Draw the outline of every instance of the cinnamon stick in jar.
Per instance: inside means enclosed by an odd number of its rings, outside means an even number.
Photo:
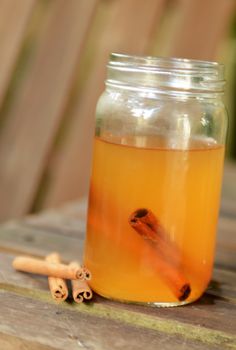
[[[48,282],[50,291],[53,298],[54,299],[59,302],[61,302],[67,299],[68,295],[68,290],[66,282],[64,279],[56,277],[48,277]],[[55,263],[57,264],[61,262],[61,259],[59,254],[57,253],[51,253],[44,259],[48,262],[51,263]]]
[[[54,263],[43,260],[38,259],[24,256],[19,256],[14,259],[12,264],[15,269],[20,271],[54,277],[65,279],[69,279],[73,280],[78,279],[86,279],[91,276],[86,277],[85,270],[82,268],[73,267],[60,263]]]
[[[159,221],[156,217],[152,212],[152,211],[145,208],[141,208],[143,209],[138,209],[130,215],[129,221],[130,225],[146,240],[152,245],[157,248],[159,252],[167,262],[168,261],[176,266],[180,265],[180,252],[178,248],[169,240],[166,232]]]
[[[129,223],[136,232],[142,236],[145,241],[155,249],[156,255],[155,254],[156,259],[155,266],[159,274],[172,291],[179,301],[183,301],[187,299],[191,292],[191,287],[186,277],[179,267],[180,258],[180,253],[177,246],[174,245],[168,238],[168,236],[164,229],[159,222],[154,214],[149,210],[145,208],[139,208],[129,216]]]
[[[92,298],[93,294],[86,280],[73,280],[71,281],[72,287],[72,293],[74,301],[78,303],[82,303],[84,300],[88,300]],[[78,262],[74,261],[75,262],[71,262],[69,266],[73,268],[81,268],[81,267]]]

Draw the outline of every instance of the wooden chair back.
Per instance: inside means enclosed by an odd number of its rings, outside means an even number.
[[[0,74],[0,103],[1,107],[0,128],[0,220],[21,216],[35,209],[58,205],[65,201],[73,200],[87,193],[88,188],[92,141],[94,130],[94,112],[97,99],[102,90],[105,76],[105,64],[111,51],[133,54],[158,54],[199,59],[215,59],[220,45],[226,34],[235,6],[235,0],[177,0],[173,1],[161,0],[43,0],[0,0],[0,51],[1,55]]]

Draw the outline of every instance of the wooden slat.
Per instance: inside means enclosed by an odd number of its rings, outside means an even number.
[[[136,343],[132,343],[131,333],[134,327],[140,331],[139,348],[148,347],[151,334],[155,334],[157,343],[151,343],[150,348],[162,344],[163,338],[168,337],[172,346],[177,349],[182,345],[181,349],[185,348],[209,349],[222,346],[226,349],[236,344],[234,334],[236,322],[236,299],[232,297],[235,289],[236,274],[217,269],[215,278],[219,278],[206,295],[197,302],[184,308],[157,309],[147,307],[124,304],[106,300],[101,297],[95,296],[92,304],[79,306],[75,305],[64,304],[57,306],[53,301],[48,290],[47,278],[17,272],[12,269],[11,264],[13,257],[6,254],[0,254],[1,265],[0,284],[1,315],[0,332],[4,331],[8,334],[32,341],[34,332],[31,328],[37,329],[38,333],[37,341],[43,344],[52,345],[59,349],[62,335],[67,343],[70,338],[66,332],[70,329],[74,336],[73,340],[83,334],[88,343],[94,339],[92,335],[95,331],[98,340],[94,344],[94,349],[99,349],[103,345],[106,349],[111,340],[115,336],[123,340],[122,346],[129,345],[129,349],[135,349]],[[64,322],[66,318],[70,322],[64,333],[54,332],[53,345],[46,329],[52,330],[56,321],[57,329],[65,329]],[[102,343],[103,328],[109,323],[112,328],[107,329],[107,343]],[[30,329],[25,326],[29,320],[23,314],[33,309]],[[11,315],[5,314],[11,302]],[[210,316],[207,310],[209,304],[211,309]],[[91,325],[83,332],[89,321]],[[111,348],[120,348],[118,344]],[[8,326],[13,322],[14,328]],[[127,334],[122,333],[127,328]],[[36,318],[34,314],[38,310]],[[220,321],[224,318],[224,324]],[[39,309],[45,311],[40,313]]]
[[[61,208],[44,210],[37,214],[32,214],[20,219],[20,222],[29,226],[41,228],[40,229],[52,232],[61,233],[68,236],[78,237],[78,232],[85,232],[86,230],[87,203],[87,198],[83,198],[81,201],[64,204]]]
[[[222,214],[227,216],[236,217],[236,204],[234,200],[232,199],[226,198],[222,198],[221,203],[221,212]]]
[[[66,260],[75,259],[82,259],[82,246],[85,234],[84,225],[81,225],[81,219],[74,219],[71,226],[67,223],[70,219],[66,216],[59,215],[59,221],[56,223],[54,214],[51,223],[47,214],[48,225],[44,219],[42,219],[37,221],[25,220],[21,223],[13,222],[0,226],[0,250],[17,252],[29,254],[34,254],[38,256],[43,256],[51,251],[57,250],[61,253],[64,252]],[[220,218],[219,223],[219,232],[218,232],[215,263],[219,266],[236,270],[236,257],[235,253],[236,245],[236,234],[235,236],[236,219],[228,218]],[[64,247],[67,247],[66,251]]]
[[[165,0],[116,0],[111,2],[103,32],[100,38],[98,38],[93,65],[82,92],[73,108],[70,127],[64,141],[61,146],[56,152],[50,175],[52,182],[44,206],[54,206],[65,201],[71,200],[87,193],[91,152],[92,140],[94,132],[94,112],[97,99],[103,89],[105,76],[106,64],[110,52],[120,52],[134,54],[148,54],[151,42],[153,33],[159,22],[166,3]]]
[[[27,77],[20,88],[17,100],[12,107],[5,126],[2,132],[0,143],[0,191],[1,195],[0,214],[0,220],[8,217],[21,215],[27,212],[31,206],[43,169],[46,160],[65,106],[81,52],[90,22],[95,9],[96,0],[69,0],[58,0],[52,2],[49,9],[48,19],[44,29],[33,62],[30,67]]]
[[[75,215],[73,226],[76,225],[76,220],[80,221],[85,213],[85,202],[81,205],[67,206],[64,215],[61,215],[57,225],[66,232],[56,229],[56,214],[52,210],[53,218],[53,230],[46,228],[46,219],[40,221],[26,219],[22,222],[8,223],[0,227],[0,250],[11,251],[15,254],[0,253],[1,268],[0,277],[0,302],[1,306],[0,321],[0,335],[3,334],[9,345],[14,344],[15,338],[25,344],[29,341],[37,350],[37,345],[48,346],[57,349],[78,347],[78,340],[84,346],[95,350],[128,348],[132,350],[146,348],[151,350],[157,348],[168,349],[231,349],[236,347],[235,329],[236,325],[236,271],[230,271],[219,268],[214,269],[213,282],[205,295],[198,301],[186,307],[178,308],[165,308],[159,309],[113,302],[95,295],[93,302],[87,305],[64,304],[56,305],[53,301],[48,290],[47,279],[43,277],[14,271],[11,265],[13,256],[19,252],[44,257],[50,250],[58,250],[65,261],[82,257],[82,243],[84,232],[78,233],[77,239],[74,231],[69,227],[68,237],[66,234],[68,222]],[[230,249],[235,243],[234,229],[236,220],[228,217],[220,219],[219,234],[219,240],[225,244],[230,244]],[[118,343],[114,343],[114,339],[119,339]],[[48,212],[45,217],[50,218]],[[39,226],[33,228],[34,223]],[[37,329],[37,338],[35,333]]]
[[[9,83],[13,69],[17,60],[18,56],[22,43],[27,23],[33,7],[35,0],[23,0],[19,1],[11,0],[0,0],[0,51],[1,55],[0,74],[0,106],[1,104]]]
[[[218,268],[214,269],[213,280],[210,287],[201,299],[196,302],[185,307],[160,309],[114,302],[95,295],[92,303],[85,305],[77,305],[69,303],[65,303],[58,305],[53,301],[48,290],[47,278],[39,276],[17,272],[12,268],[11,263],[14,257],[18,252],[32,254],[43,257],[51,250],[58,250],[65,261],[82,257],[82,248],[83,232],[78,232],[76,237],[76,222],[81,223],[85,215],[86,202],[69,205],[57,212],[53,210],[43,213],[41,219],[34,216],[25,219],[21,222],[8,223],[0,227],[0,250],[11,251],[16,254],[0,253],[1,270],[0,275],[0,349],[14,350],[19,346],[35,350],[86,349],[101,350],[120,349],[139,350],[143,349],[184,350],[191,349],[211,350],[232,349],[236,348],[235,330],[236,326],[236,263],[234,246],[236,242],[235,235],[236,218],[228,217],[221,217],[219,225],[219,243],[225,245],[224,259],[230,258],[225,267],[230,266],[234,271]],[[228,254],[232,250],[231,258]],[[222,257],[219,262],[222,266]]]
[[[223,39],[226,35],[236,6],[235,0],[185,0],[179,0],[179,17],[169,42],[169,50],[168,55],[172,56],[208,60],[215,60],[221,43]]]
[[[157,349],[170,350],[174,349],[179,350],[195,349],[196,350],[214,350],[231,349],[235,347],[235,336],[222,331],[210,330],[204,327],[199,326],[193,327],[187,324],[182,324],[178,322],[162,320],[160,317],[154,317],[146,316],[141,319],[139,313],[133,313],[125,311],[121,312],[117,312],[112,308],[109,307],[97,309],[93,307],[75,306],[66,306],[51,304],[46,300],[42,301],[13,293],[1,291],[0,296],[1,309],[0,318],[0,332],[30,341],[62,350],[66,349],[75,350],[81,349],[104,350],[128,348],[130,350],[141,350],[145,349],[150,350]],[[12,347],[10,350],[16,349]],[[132,324],[132,317],[134,324]]]
[[[194,317],[190,317],[191,323],[198,324],[201,318],[204,317],[201,306],[209,302],[211,297],[217,297],[217,304],[219,307],[223,307],[225,302],[231,303],[236,305],[236,271],[229,271],[219,268],[214,268],[213,280],[204,296],[198,303],[199,308],[198,309],[187,307],[190,309],[186,315],[186,310],[182,309],[169,312],[162,311],[162,317],[167,317],[171,315],[172,318],[183,322],[188,315],[189,317],[192,312]],[[35,291],[43,291],[49,293],[47,277],[18,272],[12,268],[12,262],[15,255],[7,253],[0,253],[1,268],[0,279],[0,286],[6,289],[15,286],[15,289],[20,288],[26,289],[32,292]],[[122,309],[135,310],[145,314],[158,315],[156,311],[152,312],[148,307],[145,308],[137,306],[126,307],[128,305],[116,304],[96,295],[94,301],[97,303],[104,303],[115,306]],[[65,260],[65,256],[62,251],[61,255]],[[227,326],[233,331],[230,324]],[[70,259],[74,259],[73,253]],[[45,255],[47,254],[47,250],[45,248]],[[219,311],[215,310],[216,314]]]
[[[235,279],[236,275],[236,271],[230,271],[226,269],[219,268],[215,268],[213,272],[213,278],[211,283],[207,292],[211,295],[214,295],[220,298],[233,299],[234,303],[236,302],[236,281]]]
[[[234,217],[236,217],[236,163],[226,161],[225,165],[223,182],[222,191],[221,210],[221,214],[225,216]]]
[[[15,255],[12,254],[0,253],[1,268],[0,279],[0,286],[5,286],[3,285],[11,286],[20,287],[33,291],[45,291],[49,292],[48,281],[44,276],[32,275],[34,274],[21,273],[14,270],[12,266],[12,262],[15,256]]]
[[[236,219],[229,218],[225,217],[221,217],[219,221],[219,225],[217,241],[217,247],[215,261],[218,266],[222,266],[226,268],[230,268],[236,270],[236,236],[235,232],[236,224]]]
[[[46,346],[35,341],[29,341],[25,339],[23,339],[17,336],[14,336],[0,332],[0,348],[6,350],[52,350],[56,350],[56,348],[50,346]]]
[[[225,165],[224,174],[223,184],[222,195],[225,200],[229,199],[235,202],[236,205],[236,162],[232,162],[226,161]]]
[[[62,253],[64,258],[67,261],[73,260],[82,259],[83,246],[84,236],[84,232],[78,232],[76,237],[67,236],[60,233],[60,231],[58,232],[38,228],[28,227],[24,225],[10,223],[0,227],[0,251],[10,251],[19,253],[23,254],[32,255],[43,257],[47,254],[53,251],[58,251],[61,255]]]

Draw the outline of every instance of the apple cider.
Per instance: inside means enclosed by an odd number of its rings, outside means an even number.
[[[160,270],[167,267],[173,274],[173,279],[178,278],[178,270],[192,289],[185,301],[195,300],[201,295],[208,285],[211,275],[213,263],[216,231],[224,153],[224,147],[198,142],[193,142],[193,146],[186,150],[171,149],[163,147],[146,148],[116,144],[96,138],[94,146],[94,157],[89,204],[87,238],[85,254],[85,265],[90,269],[92,276],[91,287],[98,293],[107,297],[121,300],[145,302],[174,303],[178,301],[178,297],[171,285],[173,281],[168,281]],[[140,208],[146,208],[154,213],[165,232],[167,251],[160,252],[155,244],[151,244],[135,231],[129,223],[130,214]],[[178,254],[177,260],[172,256],[164,256],[170,251]],[[172,247],[169,251],[168,244]]]

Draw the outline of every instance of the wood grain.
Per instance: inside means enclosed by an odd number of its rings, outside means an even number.
[[[0,348],[6,350],[56,350],[56,347],[46,346],[42,344],[41,344],[34,340],[35,341],[29,341],[20,337],[7,334],[0,332]]]
[[[190,319],[193,324],[194,324],[200,321],[195,317],[202,317],[201,315],[205,305],[214,303],[216,309],[224,307],[225,303],[236,305],[236,271],[230,271],[220,268],[214,268],[213,279],[206,294],[198,302],[194,303],[193,312],[195,312],[195,316]],[[1,266],[0,283],[1,288],[6,289],[10,287],[16,290],[20,288],[25,291],[26,289],[30,292],[38,291],[47,292],[49,297],[49,291],[46,277],[17,271],[12,266],[12,262],[15,256],[15,255],[7,253],[0,253]],[[95,297],[94,302],[99,304],[100,303],[112,305],[121,309],[134,310],[147,314],[157,314],[157,309],[141,306],[127,306],[128,304],[117,303],[110,301],[98,296]],[[184,321],[184,317],[187,317],[188,313],[186,315],[186,308],[179,308],[177,309],[169,309],[167,316],[170,311],[172,315],[175,314],[174,310],[176,310],[176,317],[180,317],[179,320]],[[189,313],[190,311],[191,305],[187,307]],[[161,314],[162,311],[165,316],[165,311],[158,310]],[[198,305],[197,309],[194,307]],[[231,327],[229,323],[229,329]]]
[[[97,350],[123,349],[128,344],[130,350],[141,350],[144,348],[150,350],[160,348],[164,350],[176,349],[220,349],[224,346],[225,349],[229,349],[235,346],[235,337],[224,332],[211,330],[210,331],[203,327],[197,327],[195,332],[189,325],[175,322],[170,322],[162,321],[160,317],[144,317],[146,323],[142,325],[138,317],[138,313],[130,313],[126,312],[120,313],[120,319],[115,312],[107,308],[107,317],[100,308],[99,317],[92,313],[93,307],[62,305],[57,305],[44,301],[39,300],[10,292],[0,291],[1,312],[0,317],[0,333],[4,328],[4,333],[17,336],[30,341],[36,341],[46,346],[52,346],[57,349],[63,349],[67,348],[71,350],[82,348]],[[136,318],[137,325],[133,325],[129,322],[131,315]],[[10,307],[11,313],[8,312]]]
[[[50,175],[52,182],[45,200],[44,206],[54,206],[66,201],[75,199],[87,193],[90,169],[90,163],[92,143],[94,132],[94,122],[95,118],[94,113],[97,100],[103,89],[105,76],[106,65],[110,52],[120,52],[132,54],[148,54],[154,31],[160,21],[166,2],[165,0],[116,0],[110,2],[110,7],[106,19],[103,31],[98,39],[94,49],[95,55],[91,70],[82,91],[72,109],[70,126],[63,142],[54,155],[54,160],[51,170]]]
[[[20,253],[29,255],[33,255],[37,257],[43,257],[53,251],[56,251],[61,254],[64,258],[67,263],[71,260],[80,260],[82,256],[83,248],[84,233],[78,232],[77,237],[70,237],[53,231],[42,229],[38,228],[28,227],[24,225],[19,225],[12,223],[4,225],[0,229],[0,251],[7,251],[14,252],[20,254]]]
[[[129,345],[129,349],[177,349],[231,349],[236,348],[235,328],[236,324],[236,263],[229,265],[224,259],[223,264],[228,269],[215,268],[211,285],[202,298],[194,303],[182,308],[165,308],[159,309],[114,302],[95,295],[93,301],[87,305],[79,305],[64,303],[59,306],[54,303],[48,290],[47,279],[43,277],[17,272],[12,268],[11,263],[14,257],[18,252],[32,254],[43,257],[51,250],[58,250],[66,262],[75,258],[81,257],[84,232],[78,232],[77,238],[74,231],[69,226],[67,234],[66,226],[70,220],[77,216],[77,220],[81,220],[85,212],[85,201],[82,206],[78,203],[68,205],[63,216],[63,209],[59,210],[60,215],[53,211],[52,229],[50,227],[50,216],[47,212],[44,219],[25,220],[21,222],[10,222],[0,227],[0,259],[1,263],[0,282],[0,302],[1,306],[0,323],[0,335],[4,334],[4,343],[7,339],[9,350],[14,349],[13,344],[32,344],[33,349],[41,346],[57,349],[76,349],[82,347],[95,350],[106,349],[121,349]],[[235,240],[235,227],[236,219],[229,217],[224,217],[220,219],[219,232],[219,241],[224,243],[230,249]],[[58,225],[61,229],[57,231],[55,218],[61,216]],[[228,248],[224,252],[226,257],[229,252]],[[218,260],[220,266],[223,260]],[[120,339],[116,343],[113,339]],[[12,255],[6,253],[12,251]]]
[[[55,232],[76,237],[78,236],[78,232],[85,232],[86,230],[87,202],[87,198],[83,198],[77,202],[73,202],[65,204],[58,208],[52,208],[44,210],[37,214],[32,214],[25,217],[20,221],[21,224],[24,223],[29,226],[36,227],[50,231],[50,232],[55,231]]]
[[[227,299],[230,291],[236,280],[236,274],[232,272],[230,276],[223,270],[217,271],[223,282],[220,296],[207,294],[197,302],[187,307],[180,308],[160,309],[117,303],[96,296],[92,303],[79,307],[75,304],[71,305],[66,303],[60,306],[54,303],[48,290],[46,278],[16,272],[11,267],[12,255],[0,254],[2,265],[4,273],[0,273],[0,299],[4,297],[4,303],[1,302],[0,331],[9,331],[7,325],[13,322],[14,330],[10,332],[11,335],[20,336],[24,339],[32,340],[32,327],[39,332],[37,339],[44,344],[60,347],[59,343],[62,335],[68,341],[66,332],[61,334],[62,327],[66,329],[62,317],[56,315],[62,315],[70,321],[67,325],[74,335],[79,335],[73,332],[81,328],[88,327],[87,331],[78,334],[84,334],[89,342],[94,338],[90,334],[96,332],[98,340],[94,349],[100,349],[102,330],[108,323],[116,329],[115,333],[109,328],[109,342],[112,335],[123,339],[122,345],[129,344],[131,350],[136,344],[132,344],[130,332],[134,326],[142,335],[140,346],[148,344],[149,335],[155,332],[158,342],[154,345],[160,345],[159,341],[166,337],[170,338],[172,346],[182,344],[183,348],[190,346],[205,349],[224,345],[226,349],[235,343],[234,333],[236,321],[236,300]],[[54,322],[57,322],[57,328],[61,331],[54,333],[53,345],[46,329],[54,326]],[[7,303],[11,303],[11,315],[6,317]],[[212,290],[216,292],[219,287],[215,281]],[[126,342],[123,333],[123,329],[128,329]],[[25,318],[24,313],[30,311],[29,318]],[[26,326],[28,322],[33,323],[29,330]],[[211,307],[211,318],[207,309]],[[225,317],[224,325],[220,322]],[[86,323],[91,323],[89,327]]]
[[[1,54],[0,75],[0,106],[2,103],[3,99],[8,87],[8,85],[18,57],[18,54],[22,46],[25,31],[35,0],[23,0],[19,1],[9,0],[1,0],[0,5],[0,50]]]
[[[204,341],[210,347],[214,342],[209,333],[210,341],[205,338],[207,329],[212,330],[213,337],[218,337],[217,341],[226,342],[230,340],[235,341],[229,334],[234,334],[236,311],[236,305],[228,302],[222,298],[210,298],[208,294],[199,301],[185,308],[161,309],[157,309],[111,302],[97,296],[92,304],[92,308],[84,306],[82,309],[66,304],[61,309],[61,311],[67,318],[71,311],[81,312],[80,319],[84,319],[85,314],[94,318],[100,317],[100,326],[107,317],[111,323],[119,319],[124,326],[130,323],[138,323],[133,320],[134,315],[139,316],[140,320],[145,321],[145,334],[147,329],[152,329],[159,330],[167,336],[175,335],[174,343],[178,345],[178,336],[183,336],[182,331],[192,330],[191,325],[196,326],[196,333],[193,333],[188,341],[198,336],[201,341],[204,349]],[[53,303],[48,291],[45,291],[45,285],[40,281],[38,276],[31,276],[13,271],[8,267],[12,257],[7,256],[7,260],[1,253],[1,260],[7,262],[8,260],[7,269],[4,275],[0,275],[0,286],[2,291],[6,291],[8,296],[14,294],[14,303],[22,303],[22,296],[24,301],[22,308],[37,303],[42,302],[41,309],[48,310],[49,304]],[[225,314],[228,316],[223,328],[220,321]],[[211,305],[211,318],[206,308]],[[166,328],[167,322],[170,322],[170,329]],[[155,320],[159,322],[158,326],[152,323]],[[22,335],[17,327],[17,336]],[[58,325],[63,325],[59,318]],[[60,310],[55,304],[54,309]],[[139,328],[143,322],[138,322]],[[52,315],[48,313],[49,320]],[[100,327],[95,331],[100,332]],[[19,313],[18,306],[17,304],[17,313]],[[35,320],[34,324],[40,321]],[[73,323],[78,326],[78,322]],[[223,335],[219,332],[223,330]],[[175,325],[176,329],[171,328]],[[18,275],[14,278],[12,275]],[[6,321],[9,322],[9,316]],[[56,336],[58,341],[58,333]],[[48,341],[47,337],[44,341]],[[233,280],[235,282],[235,275]],[[128,341],[130,345],[130,339]]]
[[[221,211],[222,215],[232,217],[236,217],[236,163],[231,161],[226,161],[225,165],[223,183],[222,192]]]
[[[181,57],[205,60],[216,60],[217,55],[220,45],[225,37],[229,28],[236,6],[235,0],[223,1],[225,0],[194,0],[190,1],[186,0],[180,0],[178,8],[179,18],[176,24],[169,42],[169,50],[168,55],[174,57]]]
[[[10,111],[0,140],[0,191],[1,195],[0,214],[0,219],[19,216],[29,211],[32,204],[37,187],[41,177],[48,154],[63,113],[82,49],[95,8],[96,0],[87,1],[83,0],[79,1],[75,0],[58,0],[51,3],[46,23],[35,53],[34,60],[31,64],[27,75],[22,84],[18,97]]]

